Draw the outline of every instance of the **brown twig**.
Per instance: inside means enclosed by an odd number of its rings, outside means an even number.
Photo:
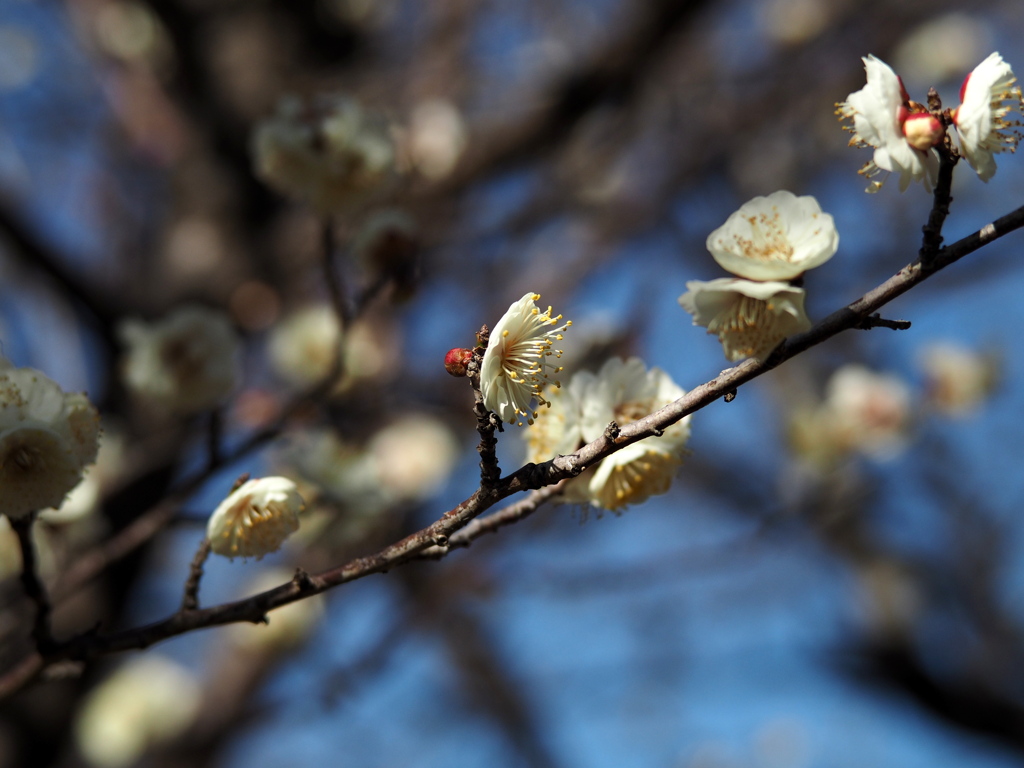
[[[942,229],[949,212],[952,199],[950,191],[952,182],[953,170],[959,158],[952,148],[948,134],[944,142],[936,148],[940,159],[939,174],[933,196],[933,204],[927,223],[922,227],[923,235],[922,243],[919,253],[920,262],[927,267],[931,267],[933,260],[942,244]]]
[[[485,324],[477,335],[478,344],[468,365],[467,376],[474,391],[474,412],[477,422],[477,430],[480,436],[480,441],[477,450],[481,458],[479,465],[481,472],[481,490],[492,488],[500,477],[501,472],[496,453],[497,441],[495,435],[495,429],[501,431],[501,423],[484,405],[480,382],[480,373],[483,355],[489,340],[489,329]]]
[[[198,592],[200,584],[204,571],[204,565],[211,551],[211,544],[209,539],[204,537],[197,550],[190,566],[189,576],[185,584],[181,610],[186,611],[194,610],[199,607]]]
[[[434,546],[424,549],[419,556],[424,559],[440,559],[454,549],[469,547],[471,543],[485,534],[494,533],[504,527],[520,521],[530,516],[549,500],[557,496],[562,492],[567,481],[563,480],[555,484],[533,491],[525,498],[485,517],[475,519],[448,539],[443,546]]]
[[[33,623],[32,637],[40,654],[46,655],[55,645],[50,626],[51,605],[44,586],[38,574],[32,530],[36,515],[33,514],[10,519],[10,523],[17,536],[22,559],[21,583],[26,596],[31,600],[35,607],[35,615]]]
[[[348,333],[350,324],[353,318],[348,299],[346,295],[346,289],[342,271],[338,263],[338,246],[333,219],[327,217],[324,221],[322,227],[322,236],[323,258],[322,262],[324,279],[331,302],[339,322],[340,327],[344,333]]]

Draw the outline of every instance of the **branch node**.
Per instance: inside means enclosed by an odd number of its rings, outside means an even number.
[[[604,431],[604,436],[610,441],[614,443],[620,436],[620,427],[615,421],[611,421],[606,427]]]
[[[293,577],[292,582],[301,592],[314,591],[316,586],[308,572],[301,568],[297,568]]]
[[[728,403],[732,402],[736,398],[738,391],[735,387],[729,391],[725,393],[724,398],[724,402]]]

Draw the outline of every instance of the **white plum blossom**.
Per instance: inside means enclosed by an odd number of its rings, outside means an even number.
[[[305,505],[294,482],[284,477],[267,477],[247,481],[229,495],[213,512],[207,525],[207,535],[213,552],[228,557],[261,557],[278,549],[285,539],[299,527],[298,515]]]
[[[894,455],[903,445],[910,422],[911,393],[909,388],[903,380],[893,375],[877,373],[861,365],[849,364],[837,369],[826,386],[824,407],[833,423],[840,444],[867,454],[882,458]]]
[[[408,413],[377,432],[369,442],[367,449],[372,458],[373,474],[385,499],[398,502],[423,501],[438,491],[458,461],[460,445],[451,429],[441,420],[423,413]]]
[[[939,160],[935,147],[943,140],[945,129],[939,120],[930,114],[924,106],[910,100],[901,80],[891,68],[873,55],[863,58],[868,81],[864,88],[849,95],[846,101],[837,104],[837,114],[853,123],[847,128],[853,135],[850,146],[869,146],[874,148],[873,158],[859,171],[869,180],[882,171],[898,174],[900,190],[905,191],[912,181],[921,181],[928,190],[937,180]],[[876,191],[882,186],[877,180],[867,188],[868,192]]]
[[[549,407],[540,412],[526,435],[528,460],[535,463],[573,452],[582,445],[598,438],[612,421],[624,427],[686,394],[659,368],[647,369],[642,360],[634,358],[624,361],[618,357],[607,360],[597,374],[586,371],[575,373],[567,387],[560,390],[548,389]],[[651,496],[667,492],[684,455],[690,429],[688,416],[665,429],[663,435],[644,439],[614,453],[566,484],[560,499],[572,503],[584,503],[616,512],[629,504],[641,503]]]
[[[191,672],[171,659],[151,653],[131,659],[90,692],[77,716],[75,734],[79,748],[90,764],[99,768],[122,768],[136,764],[147,750],[169,742],[182,733],[194,722],[202,702],[202,687]]]
[[[1015,151],[1021,135],[1012,130],[1019,122],[1006,119],[1006,114],[1021,107],[1021,89],[1014,86],[1016,79],[1010,65],[1003,60],[999,53],[992,53],[966,77],[960,91],[961,105],[953,112],[953,119],[960,139],[961,153],[982,181],[986,182],[995,174],[996,166],[993,155],[1000,152]]]
[[[82,479],[85,468],[96,460],[100,429],[98,412],[83,394],[65,392],[54,382],[39,371],[29,368],[16,368],[0,357],[0,513],[12,518],[19,518],[48,507],[59,507],[67,495]]]
[[[963,416],[978,407],[991,393],[999,380],[999,361],[993,354],[982,352],[951,342],[936,342],[925,348],[920,355],[920,364],[925,376],[927,402],[946,416]]]
[[[709,235],[705,244],[717,263],[728,271],[740,277],[760,281],[793,279],[807,270],[821,265],[835,254],[839,240],[832,216],[823,212],[814,196],[798,197],[789,191],[779,190],[766,197],[755,197],[730,216],[724,224]]]
[[[276,373],[289,382],[298,385],[309,385],[323,380],[336,364],[342,352],[342,328],[336,312],[332,306],[326,303],[306,306],[289,315],[271,331],[268,342],[269,361]]]
[[[388,181],[395,167],[395,152],[392,139],[383,120],[367,112],[351,99],[326,95],[307,102],[294,97],[282,99],[274,116],[262,122],[253,133],[252,144],[256,175],[278,191],[309,203],[320,213],[333,213],[363,202]]]
[[[581,381],[577,386],[580,399],[580,428],[583,441],[590,442],[598,438],[612,420],[621,427],[630,424],[686,394],[665,372],[657,368],[647,369],[640,358],[610,358],[595,376],[584,371],[577,375]],[[664,429],[663,435],[650,437],[626,447],[603,459],[590,477],[587,487],[590,503],[608,510],[618,510],[629,504],[638,504],[652,496],[666,493],[685,454],[685,447],[690,435],[690,415]]]
[[[826,385],[824,399],[816,404],[803,404],[790,416],[789,433],[791,448],[809,466],[824,470],[832,469],[839,461],[854,451],[880,460],[894,457],[904,447],[911,421],[911,393],[907,384],[895,375],[877,373],[861,365],[849,364],[836,370]]]
[[[805,291],[780,281],[756,282],[732,278],[721,278],[709,281],[687,281],[687,293],[679,297],[679,304],[694,317],[693,324],[706,327],[709,333],[718,336],[727,359],[734,362],[749,357],[763,360],[788,336],[808,330],[812,325],[804,310]]]
[[[484,406],[497,414],[503,422],[522,424],[521,416],[531,423],[537,413],[530,410],[533,400],[542,405],[547,403],[541,392],[551,380],[551,374],[560,372],[562,368],[546,362],[548,357],[561,357],[561,351],[553,348],[554,343],[563,339],[562,333],[571,325],[571,321],[560,323],[563,315],[551,316],[551,307],[542,313],[535,303],[540,294],[528,293],[511,305],[491,332],[481,366],[480,383]]]
[[[195,305],[187,305],[176,310],[159,321],[150,323],[134,320],[125,321],[119,328],[119,334],[126,347],[123,375],[128,388],[142,397],[174,411],[192,413],[214,408],[223,402],[236,386],[238,359],[240,344],[238,336],[229,319],[223,312]]]

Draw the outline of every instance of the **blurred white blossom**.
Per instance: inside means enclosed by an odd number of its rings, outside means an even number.
[[[528,293],[512,304],[490,333],[489,342],[482,361],[480,378],[481,392],[485,407],[496,413],[503,422],[522,425],[521,416],[530,421],[537,416],[531,409],[531,404],[535,399],[542,406],[545,402],[542,391],[551,380],[551,375],[561,371],[561,367],[549,364],[546,359],[551,356],[560,357],[562,352],[553,348],[554,342],[563,340],[562,333],[571,325],[571,321],[560,323],[562,315],[552,316],[550,307],[542,314],[535,302],[540,298],[540,294]]]
[[[294,482],[284,477],[268,477],[247,481],[229,495],[213,512],[207,525],[207,535],[213,552],[228,557],[261,557],[278,549],[285,539],[299,527],[299,512],[303,509],[304,503]]]
[[[925,82],[932,85],[960,78],[964,72],[988,50],[991,36],[989,24],[980,16],[969,12],[955,11],[933,17],[912,29],[896,48],[893,55],[894,68],[910,82]]]
[[[788,336],[807,330],[812,326],[804,311],[804,290],[783,282],[755,282],[731,278],[721,278],[710,281],[690,281],[686,283],[687,291],[678,300],[681,306],[694,317],[693,324],[705,327],[721,341],[726,358],[733,362],[749,357],[763,360]]]
[[[1015,151],[1021,135],[1013,129],[1021,122],[1006,119],[1008,113],[1021,110],[1021,89],[1014,86],[1016,79],[1010,66],[998,53],[992,53],[967,76],[961,88],[961,104],[954,112],[953,116],[963,156],[983,181],[987,182],[995,173],[996,165],[993,157],[995,153]]]
[[[336,313],[329,304],[317,304],[304,307],[294,312],[273,328],[268,341],[269,360],[275,371],[284,379],[294,384],[307,385],[320,381],[330,372],[341,352],[342,329]]]
[[[861,365],[849,364],[838,369],[827,382],[824,400],[817,406],[799,408],[792,416],[790,424],[791,444],[798,456],[821,468],[828,468],[845,455],[854,451],[880,459],[891,458],[904,448],[911,421],[911,393],[907,384],[895,376],[876,373]]]
[[[929,190],[937,178],[939,162],[935,147],[945,135],[945,129],[937,119],[928,113],[923,105],[911,101],[900,79],[889,66],[872,55],[863,58],[867,75],[867,83],[864,88],[849,95],[846,101],[837,104],[837,114],[853,123],[846,128],[853,134],[850,145],[874,148],[873,158],[859,172],[870,180],[882,170],[898,174],[900,190],[904,192],[912,181],[921,181]],[[874,192],[882,186],[876,180],[865,191]]]
[[[924,349],[919,360],[926,378],[926,396],[930,404],[946,415],[958,416],[970,412],[986,399],[992,391],[998,379],[998,365],[995,357],[953,343],[944,342],[933,344]]]
[[[339,96],[321,96],[308,102],[291,96],[280,101],[275,114],[258,125],[253,135],[252,144],[256,174],[270,186],[285,194],[310,203],[319,213],[333,213],[363,201],[379,189],[390,177],[394,169],[395,152],[387,125],[378,117],[367,112],[353,100]]]
[[[75,734],[79,749],[90,764],[99,768],[118,768],[135,764],[147,750],[172,740],[191,725],[198,713],[201,701],[201,687],[191,673],[179,664],[159,655],[150,652],[130,659],[89,693],[76,717]]]
[[[833,256],[837,249],[839,240],[832,216],[822,211],[816,199],[811,196],[798,197],[791,192],[780,190],[766,197],[755,197],[730,216],[724,224],[709,235],[706,244],[716,262],[726,270],[740,277],[760,281],[780,281],[795,278],[807,270],[821,265]]]
[[[448,101],[441,99],[428,99],[416,105],[411,117],[408,142],[410,155],[418,170],[425,176],[432,179],[442,178],[450,173],[460,158],[467,141],[467,133],[464,121],[458,109]]]
[[[423,414],[408,414],[378,431],[368,444],[368,451],[373,458],[374,471],[384,497],[399,501],[416,501],[428,498],[438,490],[453,468],[459,454],[459,445],[451,429],[436,418]]]
[[[69,492],[82,480],[85,467],[95,461],[99,440],[99,418],[96,410],[82,393],[68,394],[42,373],[30,368],[16,368],[0,357],[0,514],[17,518],[48,507],[60,506]]]
[[[211,409],[222,403],[236,386],[238,372],[239,338],[226,313],[195,305],[187,305],[174,311],[161,320],[150,323],[134,320],[125,321],[119,328],[119,334],[126,347],[123,373],[126,386],[143,398],[175,411],[189,413]]]

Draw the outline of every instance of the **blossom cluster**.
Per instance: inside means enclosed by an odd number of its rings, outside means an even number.
[[[284,98],[278,105],[276,113],[259,125],[253,135],[252,146],[256,174],[270,186],[287,195],[307,202],[319,212],[329,214],[359,204],[387,182],[395,167],[395,149],[387,128],[382,119],[368,112],[353,100],[338,96],[322,96],[311,101],[292,97]]]
[[[124,382],[129,389],[141,398],[174,412],[194,413],[215,408],[223,402],[236,386],[238,376],[239,338],[228,317],[220,311],[196,305],[184,305],[157,321],[127,320],[117,329],[125,348],[123,367]]]
[[[838,248],[839,238],[831,216],[823,211],[812,196],[799,197],[788,191],[780,190],[766,197],[757,197],[746,203],[707,238],[707,247],[718,264],[739,277],[687,282],[687,292],[678,298],[680,305],[694,317],[693,324],[705,327],[720,340],[727,359],[736,361],[749,357],[764,359],[788,336],[810,329],[811,324],[804,310],[805,290],[788,282],[830,259]]]
[[[898,174],[900,190],[905,191],[912,182],[921,182],[929,190],[937,180],[939,161],[938,147],[946,141],[948,124],[953,124],[959,139],[960,154],[986,183],[997,170],[993,154],[1015,150],[1021,135],[1014,129],[1022,124],[1008,115],[1021,109],[1021,92],[1011,67],[996,51],[968,74],[960,90],[960,106],[945,112],[912,100],[906,90],[900,77],[884,62],[872,55],[863,58],[867,79],[866,85],[837,104],[837,115],[851,123],[847,128],[853,135],[851,146],[873,147],[873,157],[859,172],[871,180],[882,171]],[[873,192],[881,188],[881,182],[873,180],[866,191]]]

